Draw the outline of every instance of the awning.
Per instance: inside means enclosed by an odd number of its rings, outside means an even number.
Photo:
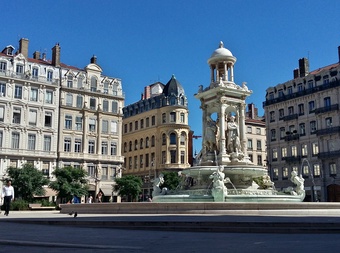
[[[100,190],[103,194],[105,196],[112,196],[112,189],[108,188],[100,188]]]

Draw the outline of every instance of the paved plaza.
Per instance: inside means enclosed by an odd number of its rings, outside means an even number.
[[[307,216],[303,217],[291,216],[258,216],[208,215],[129,215],[81,214],[75,218],[67,214],[61,214],[57,211],[33,211],[17,212],[13,211],[7,218],[1,214],[0,221],[1,226],[0,233],[0,252],[52,252],[70,252],[74,253],[101,252],[181,252],[250,252],[254,253],[259,252],[333,252],[340,248],[340,217],[330,216],[319,217]],[[269,225],[260,232],[246,233],[224,232],[208,227],[217,224],[231,224],[233,223],[251,226],[260,223]],[[304,232],[292,229],[292,233],[276,232],[265,232],[271,224],[293,224],[297,227],[301,224],[307,224],[312,227],[314,223],[320,229],[320,233],[316,231]],[[183,228],[179,227],[167,230],[166,226],[173,224],[182,223],[189,227]],[[154,229],[150,227],[146,228],[141,226],[154,223],[160,225]],[[198,227],[199,224],[206,224],[206,227]],[[110,225],[102,227],[105,223]],[[117,229],[114,224],[119,224]],[[128,227],[123,227],[124,223]],[[333,228],[328,227],[333,224]]]

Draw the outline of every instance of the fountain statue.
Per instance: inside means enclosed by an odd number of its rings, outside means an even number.
[[[157,187],[153,202],[191,202],[195,201],[202,202],[263,202],[286,201],[302,201],[305,197],[303,178],[292,173],[292,182],[298,186],[287,191],[280,192],[275,189],[274,184],[270,179],[267,169],[262,166],[254,165],[247,154],[247,142],[245,122],[245,114],[246,98],[252,94],[245,82],[240,86],[234,82],[234,66],[236,59],[228,49],[224,48],[223,42],[221,42],[219,48],[214,51],[208,62],[211,72],[211,81],[209,86],[205,88],[201,85],[195,97],[201,101],[203,134],[202,149],[196,159],[199,163],[194,166],[181,171],[182,183],[175,191],[168,191],[165,196]],[[253,179],[262,178],[263,184],[261,188]]]

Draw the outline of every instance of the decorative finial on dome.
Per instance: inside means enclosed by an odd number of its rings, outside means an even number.
[[[174,74],[172,74],[172,78],[175,79],[176,79],[176,78]]]
[[[219,48],[224,48],[224,46],[223,41],[220,41]]]

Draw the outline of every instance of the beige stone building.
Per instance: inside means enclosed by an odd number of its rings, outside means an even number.
[[[268,164],[271,176],[277,188],[281,189],[291,185],[289,178],[293,169],[305,178],[306,201],[340,201],[340,180],[339,176],[340,160],[339,156],[340,152],[340,119],[339,115],[340,91],[340,46],[338,50],[339,62],[310,71],[308,59],[304,58],[299,60],[299,68],[294,70],[294,79],[267,89],[266,100],[264,104],[267,132]]]
[[[81,167],[85,169],[89,175],[90,189],[90,193],[94,197],[100,190],[104,196],[104,201],[119,201],[117,194],[112,191],[112,186],[116,177],[120,177],[121,173],[121,168],[124,160],[121,155],[122,117],[122,110],[124,103],[124,96],[120,79],[104,76],[95,56],[93,56],[89,64],[83,69],[71,67],[61,64],[60,69],[60,105],[58,161],[60,168],[69,165],[76,167]]]
[[[248,109],[246,113],[245,125],[246,127],[247,149],[247,153],[250,159],[254,164],[266,167],[267,152],[266,151],[266,126],[265,122],[264,117],[258,117],[258,110],[253,103],[248,104]]]
[[[37,52],[33,53],[33,58],[28,58],[28,46],[29,42],[26,38],[19,41],[19,49],[17,50],[11,45],[5,47],[0,54],[0,177],[6,177],[6,169],[11,166],[15,167],[19,167],[26,163],[32,163],[37,168],[43,171],[46,176],[50,178],[52,170],[57,164],[58,121],[59,117],[59,85],[60,71],[59,67],[55,65],[53,61],[48,61]]]
[[[181,170],[190,166],[188,159],[190,150],[189,147],[189,134],[190,128],[188,124],[188,114],[187,99],[183,88],[176,78],[173,76],[166,85],[159,82],[150,85],[146,87],[140,101],[123,107],[123,153],[125,161],[125,168],[124,175],[136,175],[141,177],[144,181],[143,192],[143,199],[151,194],[152,185],[151,180],[158,176],[162,171],[176,171]]]

